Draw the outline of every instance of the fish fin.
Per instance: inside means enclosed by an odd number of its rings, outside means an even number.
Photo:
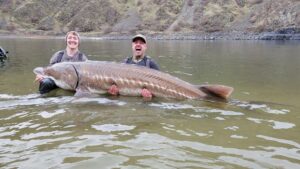
[[[99,95],[92,93],[91,92],[79,89],[76,89],[76,93],[73,95],[76,97],[95,97]]]
[[[233,91],[235,89],[233,88],[228,86],[222,85],[213,84],[213,85],[208,84],[206,85],[198,85],[196,86],[198,89],[211,96],[214,96],[225,99],[229,98],[229,97]]]

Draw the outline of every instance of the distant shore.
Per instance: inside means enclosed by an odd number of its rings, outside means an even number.
[[[243,33],[237,32],[239,33],[212,33],[206,34],[186,33],[162,34],[144,34],[146,35],[148,39],[161,40],[300,40],[300,34],[291,34],[293,33],[286,34],[282,34],[269,32],[263,33]],[[130,39],[132,37],[128,35],[103,35],[98,38],[114,40],[126,39]]]
[[[143,33],[148,39],[157,40],[300,40],[300,33],[294,33],[286,32],[282,33],[274,32],[252,33],[244,32],[232,32],[226,33],[222,32],[206,33],[180,33]],[[34,33],[7,33],[0,32],[0,37],[13,38],[32,38],[37,39],[52,38],[50,39],[57,38],[59,39],[64,37],[63,33],[56,34],[52,33],[48,33],[46,34],[34,32]],[[89,39],[112,40],[125,40],[129,39],[134,35],[126,34],[120,34],[118,33],[110,34],[90,33],[80,32],[82,39]]]

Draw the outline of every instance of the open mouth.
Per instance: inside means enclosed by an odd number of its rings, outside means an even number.
[[[70,45],[76,45],[78,43],[74,42],[69,42]]]

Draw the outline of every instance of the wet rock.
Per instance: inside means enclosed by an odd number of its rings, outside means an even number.
[[[283,28],[279,29],[276,31],[275,32],[275,33],[282,34],[299,34],[300,32],[300,28],[290,27],[288,28]]]
[[[293,27],[289,27],[287,28],[283,28],[276,30],[277,31],[262,34],[262,36],[258,39],[263,40],[295,40],[300,39],[300,28]]]

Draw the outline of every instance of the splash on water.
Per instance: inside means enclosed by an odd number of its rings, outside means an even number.
[[[83,104],[90,103],[94,103],[108,105],[114,105],[121,106],[126,105],[126,102],[117,100],[112,100],[105,98],[78,98],[71,96],[51,97],[43,97],[39,94],[20,95],[14,96],[16,95],[4,94],[0,94],[0,110],[10,110],[15,109],[19,107],[26,106],[37,106],[41,105],[46,106],[44,105],[63,104],[68,104],[66,103],[74,104],[85,103]],[[41,116],[45,117],[45,118],[51,114],[45,112],[41,112]]]
[[[72,103],[82,103],[95,102],[99,104],[111,105],[115,105],[120,106],[126,105],[126,102],[116,100],[112,100],[105,98],[77,98],[73,100]]]
[[[47,111],[43,111],[38,114],[44,118],[50,118],[56,115],[61,114],[67,112],[63,109],[60,109],[56,110],[54,111],[56,112],[50,113]]]
[[[178,110],[185,109],[189,109],[193,110],[198,113],[200,112],[207,113],[218,113],[222,115],[229,116],[238,116],[243,115],[245,114],[241,112],[231,111],[232,110],[217,109],[209,107],[203,107],[195,106],[187,104],[173,103],[153,103],[149,106],[158,107],[164,109],[173,109]],[[202,116],[194,115],[190,115],[194,117],[202,118]]]
[[[262,103],[261,104],[259,103],[244,102],[235,100],[233,100],[228,104],[230,104],[243,108],[250,110],[259,110],[267,113],[274,114],[286,114],[290,112],[290,110],[286,109],[275,109],[271,108],[268,104]]]
[[[105,124],[101,125],[92,125],[91,127],[97,130],[105,132],[123,131],[133,130],[136,126],[125,125],[119,124]]]
[[[272,120],[266,120],[262,119],[252,118],[248,117],[250,118],[246,118],[250,121],[252,121],[258,124],[265,122],[270,123],[270,127],[271,125],[273,129],[289,129],[295,127],[296,125],[292,123],[287,122],[283,122]]]

